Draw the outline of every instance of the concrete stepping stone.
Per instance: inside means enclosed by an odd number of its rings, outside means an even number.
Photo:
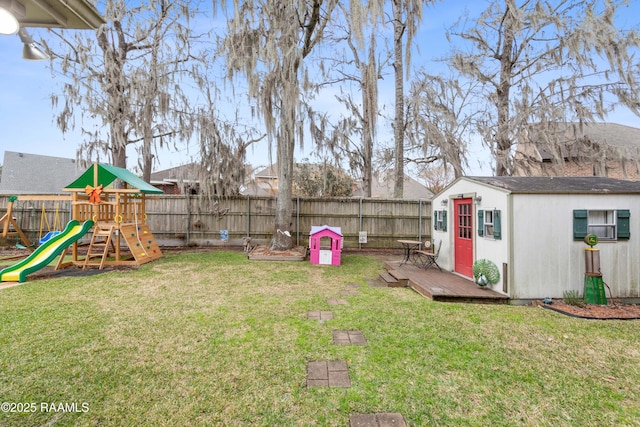
[[[314,361],[307,364],[307,387],[338,387],[349,388],[351,385],[346,361]]]
[[[344,299],[338,299],[332,298],[334,299],[327,299],[327,303],[330,305],[349,305],[348,301]]]
[[[334,344],[339,345],[367,345],[367,342],[362,332],[357,330],[333,330],[333,336]]]
[[[333,318],[333,313],[330,311],[308,311],[307,316],[308,319],[322,321],[328,320],[332,320]]]
[[[365,280],[370,287],[388,287],[386,283],[378,278],[367,278]]]
[[[373,414],[354,414],[350,416],[350,427],[406,427],[407,425],[402,415],[398,413],[377,413]]]
[[[359,295],[359,291],[350,289],[343,289],[345,290],[341,290],[340,293],[341,295],[350,296]]]

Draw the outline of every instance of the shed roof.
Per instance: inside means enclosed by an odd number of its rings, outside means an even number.
[[[136,189],[145,194],[162,194],[163,191],[149,184],[126,169],[104,164],[100,164],[96,163],[89,168],[78,178],[73,182],[65,187],[65,189],[83,189],[88,185],[93,186],[100,185],[107,186],[117,179],[120,179],[132,188]],[[97,167],[98,176],[97,183],[94,180],[94,168]]]
[[[467,179],[505,190],[511,193],[532,194],[592,194],[596,193],[605,194],[640,194],[640,182],[615,179],[604,177],[520,177],[501,176],[497,177],[465,177]]]

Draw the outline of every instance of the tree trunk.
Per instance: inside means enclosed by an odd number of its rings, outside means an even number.
[[[507,0],[506,4],[504,24],[504,38],[500,60],[500,79],[497,91],[497,124],[496,147],[496,176],[505,176],[510,174],[509,161],[511,146],[509,127],[509,102],[511,83],[512,67],[513,69],[512,55],[514,39],[513,20],[513,10],[516,6],[514,5],[512,0]]]
[[[374,127],[376,123],[372,123],[371,112],[372,109],[377,110],[377,106],[370,105],[368,93],[371,89],[367,86],[372,82],[365,77],[364,81],[365,81],[362,93],[363,113],[363,140],[362,155],[363,167],[362,176],[363,190],[365,197],[371,197],[372,191],[372,165],[373,143],[373,136],[375,131]]]
[[[112,165],[118,167],[122,168],[126,168],[126,142],[123,130],[115,128],[116,123],[111,125],[112,137],[111,149],[112,155]]]
[[[280,105],[280,128],[278,132],[277,151],[278,192],[276,201],[275,224],[273,237],[269,248],[275,250],[288,250],[294,245],[291,236],[293,205],[292,199],[293,165],[295,142],[295,114],[296,104],[290,100],[297,99],[298,82],[297,77],[297,67],[288,67],[286,59],[284,69],[287,75],[283,82],[283,94]]]
[[[404,170],[404,130],[405,124],[404,116],[403,59],[403,53],[402,38],[405,27],[402,18],[402,0],[393,0],[394,45],[395,96],[395,109],[394,130],[395,152],[395,173],[394,198],[403,198]]]
[[[142,178],[145,182],[150,183],[153,163],[153,156],[151,147],[152,143],[152,138],[145,136],[143,141],[142,154],[143,157]]]

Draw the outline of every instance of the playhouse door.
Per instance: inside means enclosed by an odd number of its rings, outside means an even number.
[[[468,277],[472,277],[473,249],[472,198],[466,199],[454,199],[454,271]]]

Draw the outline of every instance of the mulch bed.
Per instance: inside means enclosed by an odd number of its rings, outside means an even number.
[[[611,301],[606,305],[600,305],[586,304],[582,307],[567,304],[560,300],[554,300],[552,304],[538,304],[543,308],[574,317],[589,319],[612,320],[625,320],[640,319],[640,305],[630,304],[626,304],[615,301]]]

